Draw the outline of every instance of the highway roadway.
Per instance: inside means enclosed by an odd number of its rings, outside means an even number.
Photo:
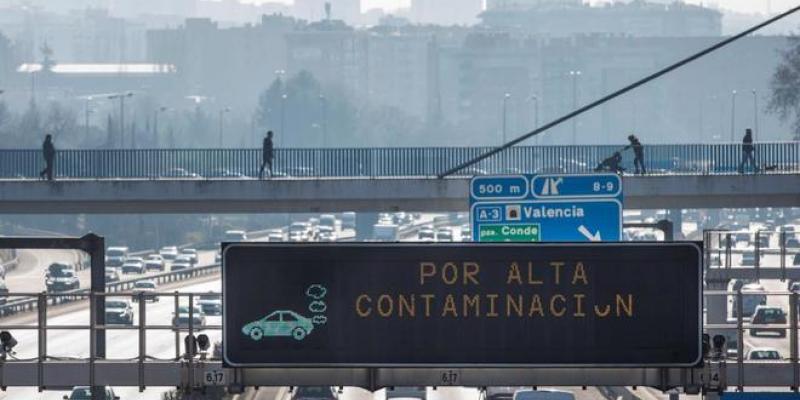
[[[51,261],[68,259],[76,254],[63,251],[48,250],[22,254],[23,262],[18,270],[9,274],[8,281],[11,291],[44,291],[44,269]],[[88,357],[89,336],[87,331],[49,330],[48,335],[48,354],[53,357]],[[129,359],[138,356],[138,338],[136,330],[124,331],[108,331],[108,342],[107,355],[109,359]],[[70,325],[79,324],[88,325],[89,317],[86,302],[81,302],[54,308],[48,321],[50,325]],[[170,359],[175,357],[175,335],[172,331],[147,332],[147,354],[153,357]],[[159,303],[147,303],[148,324],[170,325],[174,306],[174,299],[164,298]],[[0,399],[60,399],[68,391],[51,391],[38,393],[35,388],[9,388],[7,392],[0,394]],[[212,275],[206,282],[181,282],[159,288],[160,291],[203,292],[220,290],[220,280]],[[435,391],[429,389],[429,400],[478,400],[478,391],[471,388],[441,388]],[[37,346],[36,331],[15,331],[14,335],[20,342],[16,349],[18,359],[32,358],[36,356]],[[171,388],[152,387],[141,393],[134,387],[114,387],[115,391],[123,399],[160,399],[161,393]],[[345,388],[341,400],[385,400],[385,391],[379,391],[373,394],[359,388]],[[263,388],[253,397],[264,400],[291,400],[286,388]],[[565,389],[573,392],[579,400],[598,399],[603,397],[595,387],[585,390],[570,388]],[[35,325],[35,314],[26,314],[2,319],[4,323]],[[213,262],[214,253],[210,251],[200,252],[200,266]],[[461,223],[452,223],[454,239],[459,240]],[[82,287],[88,286],[88,270],[80,272]],[[417,239],[416,232],[412,231],[400,239],[404,241],[413,241]],[[214,342],[219,339],[220,331],[201,331],[208,334]],[[208,323],[214,325],[221,324],[220,317],[208,317]],[[352,237],[352,231],[338,232],[341,239]],[[431,223],[433,215],[425,215],[419,223]],[[134,304],[138,319],[138,310]],[[778,340],[757,338],[761,340]]]

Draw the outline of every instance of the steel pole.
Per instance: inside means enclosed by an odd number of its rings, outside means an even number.
[[[735,140],[735,124],[736,102],[736,98],[737,92],[734,90],[732,93],[732,98],[731,119],[731,137],[730,137],[732,144]]]

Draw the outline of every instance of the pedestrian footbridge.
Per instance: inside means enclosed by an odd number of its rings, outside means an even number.
[[[441,178],[442,173],[490,151],[490,147],[276,149],[272,179],[258,180],[261,149],[61,150],[55,158],[55,182],[36,180],[43,165],[41,150],[0,150],[0,213],[78,213],[287,212],[416,210],[421,211],[465,211],[468,207],[468,184],[470,176],[490,174],[553,173],[592,173],[600,162],[623,146],[526,146],[514,147]],[[646,175],[632,175],[624,171],[625,207],[631,209],[654,208],[696,208],[794,206],[800,204],[800,143],[794,142],[758,143],[755,153],[759,171],[737,171],[743,151],[740,144],[649,145],[644,148]],[[624,152],[622,166],[628,168],[633,166],[632,153]]]
[[[0,213],[33,214],[62,213],[247,213],[367,211],[467,211],[469,178],[459,177],[440,179],[433,177],[359,177],[355,178],[309,178],[260,180],[246,179],[167,179],[155,180],[139,179],[34,181],[18,180],[0,180]],[[662,209],[760,207],[786,207],[800,205],[800,174],[771,174],[767,175],[691,175],[627,176],[623,177],[625,209]]]

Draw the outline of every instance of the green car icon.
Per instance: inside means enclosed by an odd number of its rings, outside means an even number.
[[[265,317],[247,324],[242,328],[242,332],[256,342],[260,340],[265,336],[270,336],[274,337],[283,336],[291,336],[298,341],[304,339],[313,329],[314,324],[311,319],[305,317],[300,315],[295,312],[286,310],[279,310],[271,313]]]

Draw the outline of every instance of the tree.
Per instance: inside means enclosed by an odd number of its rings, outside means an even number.
[[[771,96],[767,108],[769,112],[777,114],[783,122],[792,119],[793,136],[796,141],[800,139],[800,36],[793,36],[789,38],[790,45],[788,49],[782,53],[782,62],[775,71],[771,80]]]
[[[309,71],[301,71],[284,83],[279,77],[260,95],[256,115],[256,120],[260,128],[274,130],[278,139],[276,145],[284,147],[321,147],[325,141],[328,146],[341,144],[354,136],[355,116],[355,109],[348,98],[335,87],[324,87]]]
[[[278,119],[280,118],[281,96],[286,93],[281,78],[276,78],[267,90],[263,91],[259,97],[258,104],[256,111],[256,121],[259,127],[263,129],[269,127],[277,127],[280,122]]]
[[[41,118],[39,109],[35,102],[31,100],[28,108],[21,118],[17,131],[18,136],[17,145],[21,147],[37,147],[43,139],[41,128]]]
[[[46,134],[51,134],[54,138],[63,140],[62,142],[71,140],[73,146],[81,146],[80,139],[76,133],[78,129],[77,117],[75,111],[57,102],[50,103],[46,112],[43,124],[43,132]],[[84,140],[89,140],[89,138],[84,138]]]

